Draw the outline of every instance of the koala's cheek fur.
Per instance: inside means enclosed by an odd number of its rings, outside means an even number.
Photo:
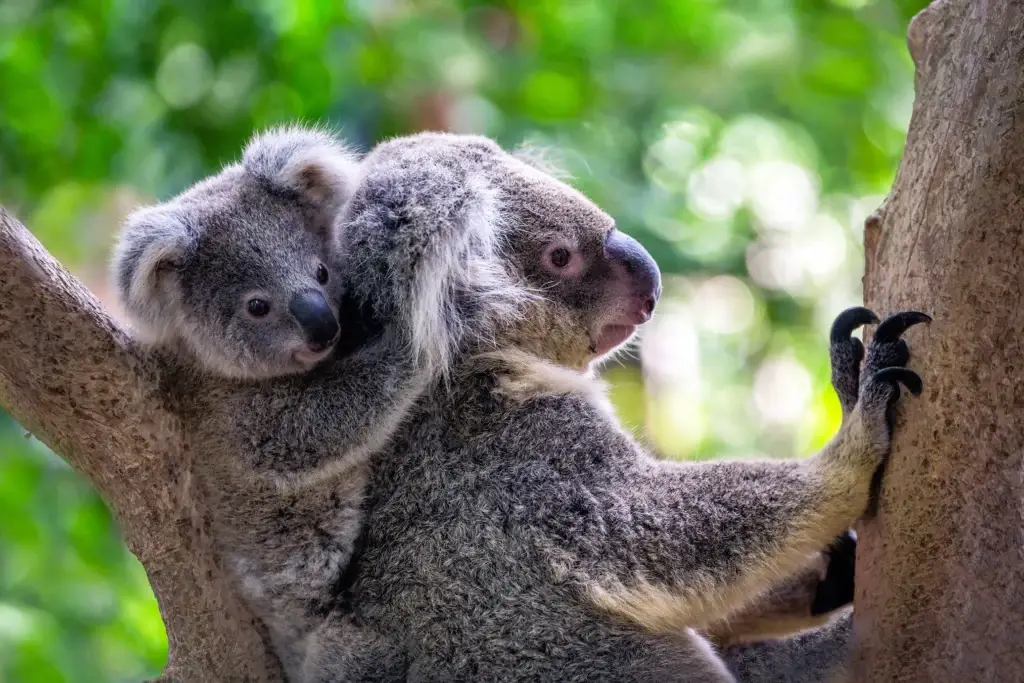
[[[301,348],[302,342],[297,327],[290,324],[289,318],[280,318],[266,321],[246,319],[239,315],[229,330],[229,341],[235,348],[227,353],[232,353],[238,357],[240,362],[247,366],[252,377],[269,376],[299,371],[293,360],[294,351]]]
[[[597,353],[598,336],[604,325],[632,321],[623,315],[623,287],[606,276],[588,279],[570,287],[554,288],[524,305],[523,313],[503,340],[530,352],[541,358],[578,370],[585,370],[594,362],[601,359]],[[601,357],[606,357],[625,344],[628,339],[616,348],[603,353]]]
[[[202,324],[195,319],[186,317],[186,322],[178,331],[179,340],[201,366],[225,377],[236,379],[244,379],[252,376],[253,364],[246,347],[235,342],[226,324],[214,326]]]
[[[525,313],[499,341],[499,347],[503,342],[519,347],[540,357],[571,368],[585,370],[593,358],[593,343],[586,318],[580,311],[571,309],[557,302],[544,298],[524,304]]]

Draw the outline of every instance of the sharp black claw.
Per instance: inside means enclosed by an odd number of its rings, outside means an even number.
[[[858,368],[865,355],[865,348],[863,344],[859,339],[855,338],[851,338],[854,348],[854,359]]]
[[[849,338],[854,330],[866,324],[874,324],[879,322],[878,318],[873,312],[866,308],[862,307],[851,307],[839,314],[833,323],[830,332],[830,341],[834,344],[839,343]]]
[[[915,311],[906,311],[891,315],[881,322],[874,332],[873,341],[882,342],[890,342],[895,340],[901,336],[909,327],[921,323],[929,323],[933,320],[930,316],[924,313]]]
[[[904,385],[912,394],[916,396],[920,395],[923,389],[923,383],[919,375],[913,371],[902,367],[889,367],[878,371],[872,378],[875,381],[882,381],[894,383],[898,382]]]

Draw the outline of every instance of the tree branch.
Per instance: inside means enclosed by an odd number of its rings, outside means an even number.
[[[145,567],[167,627],[170,653],[163,681],[282,681],[279,664],[266,644],[262,626],[256,622],[219,564],[204,532],[206,508],[191,480],[191,446],[173,409],[162,396],[159,365],[133,344],[127,334],[105,313],[97,300],[65,269],[52,258],[24,226],[0,206],[0,405],[97,487],[121,525],[128,545]]]
[[[118,498],[118,478],[132,479],[138,463],[124,447],[142,436],[144,415],[159,418],[165,412],[149,393],[139,358],[124,335],[72,275],[59,265],[13,216],[0,207],[0,266],[4,275],[0,283],[0,399],[13,415],[91,480],[106,495]]]

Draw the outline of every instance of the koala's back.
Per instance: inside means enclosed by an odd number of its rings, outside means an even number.
[[[597,611],[587,598],[588,584],[573,562],[619,554],[623,563],[634,562],[628,518],[649,513],[632,505],[625,492],[643,478],[643,464],[631,440],[583,398],[572,396],[538,399],[521,406],[495,405],[486,386],[478,386],[477,411],[460,401],[459,420],[449,420],[452,406],[432,406],[406,430],[388,454],[378,460],[372,478],[366,536],[352,602],[360,617],[398,642],[409,642],[414,680],[507,680],[513,670],[519,680],[595,681],[594,670],[606,671],[605,680],[717,680],[723,673],[703,642],[688,632],[658,637]]]

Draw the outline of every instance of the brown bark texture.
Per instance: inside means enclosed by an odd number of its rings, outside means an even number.
[[[190,462],[197,456],[172,408],[167,405],[157,369],[103,310],[98,301],[67,271],[50,256],[24,226],[0,206],[0,405],[95,486],[121,525],[128,546],[144,566],[159,604],[169,639],[169,659],[161,681],[283,681],[280,665],[267,645],[264,633],[215,559],[205,530],[206,506],[191,483]]]
[[[891,196],[865,226],[865,302],[880,315],[909,308],[931,313],[934,323],[908,335],[912,350],[911,366],[925,379],[922,398],[905,402],[881,490],[878,514],[863,521],[859,529],[855,615],[857,641],[852,677],[856,682],[1009,683],[1024,681],[1024,276],[1024,3],[1019,0],[938,0],[914,18],[909,30],[909,48],[916,64],[916,99],[903,159]]]

